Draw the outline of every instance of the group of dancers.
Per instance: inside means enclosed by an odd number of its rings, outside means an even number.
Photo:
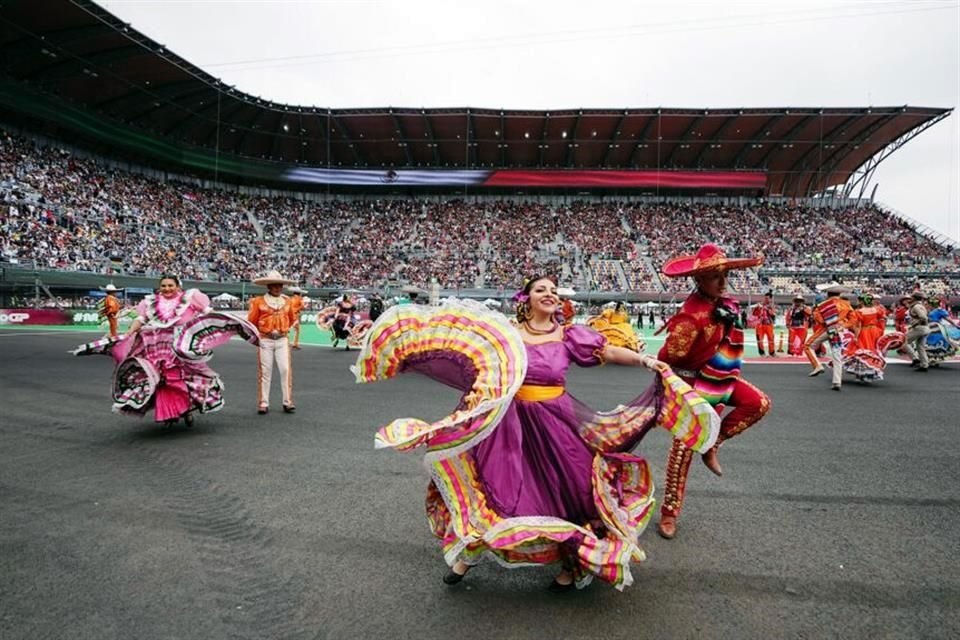
[[[454,412],[432,423],[412,418],[396,420],[378,431],[377,446],[409,450],[422,446],[431,477],[427,493],[427,515],[449,568],[442,581],[451,586],[464,581],[472,568],[487,558],[505,566],[557,563],[560,569],[548,589],[566,592],[599,578],[620,589],[632,583],[631,564],[646,558],[638,539],[655,512],[654,489],[648,462],[634,452],[646,434],[655,425],[668,429],[675,439],[667,457],[664,498],[656,530],[667,540],[676,536],[690,467],[695,452],[710,471],[720,475],[719,447],[757,422],[771,408],[768,396],[741,377],[743,331],[737,302],[725,294],[728,272],[761,264],[761,258],[729,258],[715,245],[705,245],[696,255],[676,257],[664,266],[665,276],[694,278],[696,288],[670,323],[667,340],[657,355],[645,354],[637,340],[623,335],[623,310],[610,308],[585,326],[565,322],[556,280],[543,274],[530,277],[516,296],[517,316],[512,322],[476,303],[450,301],[436,308],[393,307],[372,327],[353,371],[361,383],[390,378],[402,372],[419,372],[461,391],[461,400]],[[596,411],[568,394],[565,374],[572,364],[587,368],[606,364],[639,367],[653,376],[640,380],[638,397],[612,410]]]
[[[833,282],[818,286],[818,298],[813,309],[806,306],[803,296],[796,296],[793,305],[786,313],[790,329],[789,350],[790,355],[805,355],[811,365],[810,377],[815,377],[827,371],[818,356],[826,352],[832,368],[831,389],[840,392],[845,372],[861,383],[883,380],[887,352],[894,350],[910,358],[913,370],[922,372],[957,353],[960,348],[960,327],[936,298],[928,298],[920,290],[901,296],[896,307],[894,331],[886,331],[888,310],[868,292],[857,294],[855,307],[843,295],[852,292],[849,287]],[[807,327],[812,327],[812,334],[807,338]]]
[[[428,520],[449,568],[442,582],[457,586],[479,562],[490,559],[506,567],[556,563],[560,567],[548,589],[565,593],[599,578],[620,589],[632,584],[631,565],[646,558],[638,539],[655,512],[654,487],[648,462],[635,451],[651,428],[661,426],[672,434],[656,531],[667,540],[676,537],[694,453],[711,473],[721,476],[720,447],[758,422],[771,408],[769,396],[742,377],[744,319],[736,300],[726,294],[728,273],[762,264],[760,257],[733,258],[709,243],[693,255],[677,256],[662,266],[665,277],[694,279],[694,290],[667,324],[667,337],[657,355],[645,353],[622,308],[610,309],[580,326],[568,321],[553,276],[532,274],[515,296],[516,317],[512,319],[472,301],[447,300],[441,306],[373,304],[361,340],[350,342],[350,330],[356,328],[355,303],[348,295],[319,314],[339,339],[360,349],[353,372],[358,382],[372,382],[415,371],[462,392],[454,412],[432,422],[411,418],[396,419],[376,432],[376,446],[406,451],[421,448],[430,474],[426,504]],[[246,319],[213,311],[205,295],[194,289],[183,291],[175,277],[163,276],[158,294],[144,299],[129,332],[82,346],[76,353],[107,353],[115,358],[114,408],[143,415],[152,406],[160,422],[220,409],[222,383],[206,362],[215,346],[236,335],[259,347],[258,412],[268,412],[271,371],[275,362],[282,376],[282,410],[294,412],[287,333],[299,327],[299,303],[281,291],[294,282],[274,271],[254,281],[268,291],[252,300]],[[594,367],[606,364],[640,368],[636,398],[611,410],[596,411],[571,396],[565,385],[569,366]],[[829,346],[836,380],[843,372],[843,330],[851,328],[850,311],[839,286],[825,287],[826,299],[807,312],[815,321],[813,336],[802,342],[817,375],[824,370],[813,352],[822,342]],[[882,326],[862,320],[871,314],[862,312],[852,356],[899,345],[884,341]],[[905,335],[906,349],[916,349],[920,317]],[[924,351],[915,350],[918,371],[926,366]]]

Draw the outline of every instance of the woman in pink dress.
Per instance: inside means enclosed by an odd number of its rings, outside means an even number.
[[[209,298],[197,289],[182,290],[178,278],[166,274],[160,278],[158,294],[146,296],[137,307],[137,315],[126,335],[130,337],[139,334],[140,347],[126,356],[143,358],[152,364],[159,375],[159,382],[156,386],[153,399],[155,421],[172,424],[182,417],[188,426],[193,423],[192,410],[197,409],[203,411],[222,404],[222,384],[218,375],[203,362],[184,361],[173,352],[174,329],[197,316],[211,310]]]
[[[84,345],[72,352],[76,355],[109,354],[117,363],[113,384],[113,411],[144,416],[152,407],[156,421],[170,426],[182,418],[188,427],[193,423],[193,412],[207,413],[219,410],[223,405],[223,384],[218,374],[205,363],[211,356],[211,349],[237,334],[255,345],[258,339],[256,329],[246,321],[228,314],[212,311],[208,297],[197,289],[182,290],[178,277],[163,274],[160,279],[158,293],[146,296],[137,307],[137,316],[123,338],[108,338]]]

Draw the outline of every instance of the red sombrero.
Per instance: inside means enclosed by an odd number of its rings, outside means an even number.
[[[763,257],[745,258],[728,258],[719,246],[709,243],[702,246],[694,256],[681,256],[670,259],[663,265],[662,273],[669,277],[691,276],[712,271],[726,271],[747,268],[763,264]]]

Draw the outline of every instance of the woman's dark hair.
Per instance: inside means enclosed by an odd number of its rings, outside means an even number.
[[[178,287],[182,286],[180,280],[177,276],[170,274],[162,274],[159,278],[158,283],[164,280],[169,279],[174,281]]]
[[[526,279],[522,289],[523,293],[529,295],[530,292],[534,283],[542,279],[547,279],[554,283],[555,285],[558,284],[557,277],[553,275],[545,274],[534,274],[534,275]]]

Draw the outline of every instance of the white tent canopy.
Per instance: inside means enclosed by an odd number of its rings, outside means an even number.
[[[239,299],[238,297],[226,292],[225,292],[213,297],[212,300],[220,302],[227,302],[234,301]]]

